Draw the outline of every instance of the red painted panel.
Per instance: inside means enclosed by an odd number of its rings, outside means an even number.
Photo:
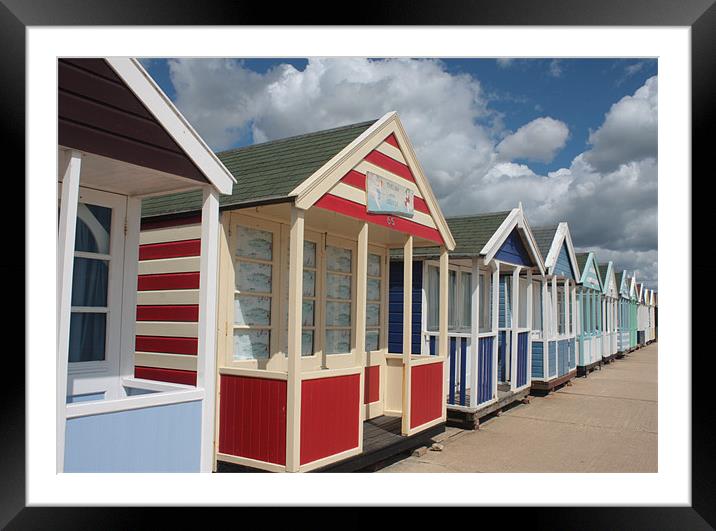
[[[351,170],[340,180],[344,183],[364,191],[366,190],[366,175],[355,170]],[[414,199],[414,206],[415,210],[431,215],[430,214],[429,208],[423,199],[416,196]]]
[[[364,404],[370,404],[378,401],[380,396],[380,365],[366,367],[364,381]]]
[[[347,184],[364,191],[366,190],[366,175],[355,170],[350,170],[340,181]]]
[[[438,418],[442,416],[443,394],[443,362],[427,364],[412,367],[411,382],[411,413],[410,424],[411,428],[416,427]]]
[[[136,336],[135,346],[137,351],[145,352],[171,353],[176,354],[197,355],[198,351],[198,338],[192,338],[155,336]]]
[[[192,239],[176,241],[139,245],[139,260],[149,260],[186,257],[199,256],[201,243],[200,239]]]
[[[317,201],[314,206],[343,214],[352,217],[370,222],[378,225],[390,227],[391,229],[433,241],[439,244],[444,243],[438,230],[397,216],[389,216],[381,214],[376,214],[368,213],[365,206],[330,194],[326,194]],[[391,218],[394,224],[388,225],[388,218]]]
[[[198,322],[199,305],[137,305],[137,321],[159,321],[182,322]]]
[[[172,369],[158,368],[151,367],[135,366],[135,377],[144,379],[189,385],[196,385],[197,377],[196,371],[188,371]]]
[[[385,138],[385,142],[392,145],[397,148],[400,149],[400,147],[394,134],[390,134],[389,136]]]
[[[283,380],[227,375],[221,375],[220,393],[219,452],[231,455],[284,465],[286,457],[286,416],[287,382]]]
[[[360,420],[359,411],[360,374],[334,377],[322,378],[302,381],[301,394],[301,414],[300,463],[304,464],[358,447],[359,424]]]
[[[138,291],[168,290],[185,289],[199,289],[200,272],[187,272],[185,273],[172,273],[145,275],[138,275]]]
[[[152,229],[174,227],[193,224],[199,224],[201,221],[201,214],[193,214],[187,216],[179,217],[156,219],[145,219],[141,221],[141,230],[147,230]]]
[[[415,179],[410,168],[406,165],[376,150],[374,150],[363,159],[369,162],[405,179],[415,183]]]

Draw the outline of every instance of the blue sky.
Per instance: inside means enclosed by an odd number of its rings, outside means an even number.
[[[388,110],[398,111],[443,209],[460,214],[510,208],[522,201],[532,226],[568,221],[577,248],[598,251],[602,261],[614,260],[619,268],[635,270],[650,287],[657,287],[656,182],[657,59],[449,59],[275,58],[269,59],[154,59],[142,61],[151,75],[215,151],[381,117]]]

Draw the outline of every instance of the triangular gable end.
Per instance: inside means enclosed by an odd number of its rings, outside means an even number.
[[[553,274],[571,279],[576,279],[576,274],[572,262],[569,256],[566,239],[563,242],[558,256],[553,267]]]
[[[625,298],[629,298],[629,278],[626,271],[623,271],[621,275],[621,283],[619,288],[619,292],[621,296]]]
[[[519,232],[519,229],[515,227],[508,236],[495,254],[494,258],[503,262],[530,267],[536,265],[525,245]]]
[[[600,291],[602,290],[602,284],[601,279],[593,253],[589,253],[585,268],[582,272],[581,282],[583,286]]]
[[[293,191],[290,195],[296,195],[296,206],[305,209],[315,206],[390,228],[444,245],[450,250],[454,249],[455,243],[440,209],[413,151],[396,113],[392,112],[385,115]],[[397,213],[379,214],[368,212],[367,175],[369,171],[389,186],[393,184],[413,192],[413,202],[414,208],[412,216]]]
[[[484,256],[485,263],[489,264],[492,259],[501,259],[496,255],[507,245],[505,251],[512,247],[512,252],[518,254],[523,253],[528,256],[519,258],[520,262],[514,262],[518,259],[511,255],[502,261],[529,266],[537,266],[541,275],[545,273],[545,264],[521,207],[513,209],[479,252]],[[522,250],[516,247],[521,244]]]
[[[613,266],[613,262],[609,261],[608,265],[605,279],[603,279],[604,284],[603,293],[613,298],[619,298],[619,289],[616,283],[616,275]]]

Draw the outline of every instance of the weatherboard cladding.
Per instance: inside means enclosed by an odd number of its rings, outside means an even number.
[[[376,122],[375,120],[258,144],[217,153],[218,158],[234,176],[237,182],[233,187],[232,194],[220,196],[219,203],[221,208],[261,202],[285,200],[293,190]],[[144,199],[142,205],[142,216],[147,217],[201,210],[202,191],[192,191]]]
[[[166,130],[103,58],[58,59],[58,143],[63,146],[188,178],[204,183],[207,179]]]
[[[534,265],[533,261],[524,244],[518,230],[515,228],[507,237],[495,255],[495,259],[512,264],[521,265],[529,267]]]
[[[402,261],[391,261],[389,272],[389,302],[388,351],[397,354],[403,353],[403,313],[404,293],[403,289],[404,265]],[[413,263],[412,310],[412,354],[421,354],[422,302],[423,261],[417,261]]]
[[[569,258],[566,241],[562,245],[561,249],[556,261],[554,269],[554,274],[565,277],[570,279],[574,279],[575,277],[574,271],[572,267],[572,264]]]

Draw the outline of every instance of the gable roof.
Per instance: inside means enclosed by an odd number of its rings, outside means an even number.
[[[220,193],[228,193],[236,180],[136,59],[124,57],[102,58],[64,58],[58,60],[58,145],[163,173],[186,180],[186,185],[171,186],[170,190],[194,187],[197,183],[213,185]]]
[[[539,249],[542,255],[545,260],[552,246],[558,228],[558,224],[553,226],[545,227],[536,227],[532,228],[532,231]]]
[[[586,284],[589,279],[587,275],[589,269],[588,266],[591,263],[596,274],[596,281],[599,286],[598,290],[602,291],[604,287],[604,280],[602,276],[596,256],[594,252],[590,252],[586,253],[577,253],[576,256],[577,261],[580,271],[580,277],[577,282],[581,284]]]
[[[577,262],[570,231],[567,222],[561,222],[555,226],[535,228],[530,229],[537,243],[545,265],[546,273],[560,276],[561,274],[558,269],[558,264],[563,248],[566,249],[567,256],[575,281],[579,279],[581,275],[581,268]]]
[[[225,152],[220,155],[231,171],[235,172],[238,181],[233,193],[219,204],[221,208],[238,208],[278,202],[292,202],[300,209],[307,210],[317,203],[351,171],[390,137],[394,139],[398,150],[405,161],[404,166],[414,180],[414,185],[422,197],[440,239],[449,250],[454,249],[455,243],[435,197],[396,112],[388,112],[377,120],[332,129]],[[178,197],[148,200],[143,203],[143,213],[145,217],[198,210],[197,197],[185,194]]]
[[[586,266],[588,258],[590,253],[576,253],[576,258],[581,271],[583,271],[585,266]]]
[[[235,177],[237,181],[230,195],[220,197],[220,207],[243,206],[289,200],[292,191],[377,121],[373,120],[229,150],[217,153],[218,157]],[[195,211],[201,208],[201,194],[191,191],[160,197],[145,198],[142,203],[142,215],[146,217]]]
[[[533,256],[534,260],[540,271],[544,273],[544,261],[534,240],[531,229],[527,224],[522,209],[519,207],[511,210],[460,216],[446,218],[450,231],[454,238],[456,244],[454,250],[450,251],[450,258],[465,258],[482,257],[489,261],[512,231],[519,228],[526,236],[524,243],[526,250]],[[439,256],[439,247],[422,247],[413,249],[413,257],[434,258]],[[402,258],[402,248],[391,249],[391,258]]]

